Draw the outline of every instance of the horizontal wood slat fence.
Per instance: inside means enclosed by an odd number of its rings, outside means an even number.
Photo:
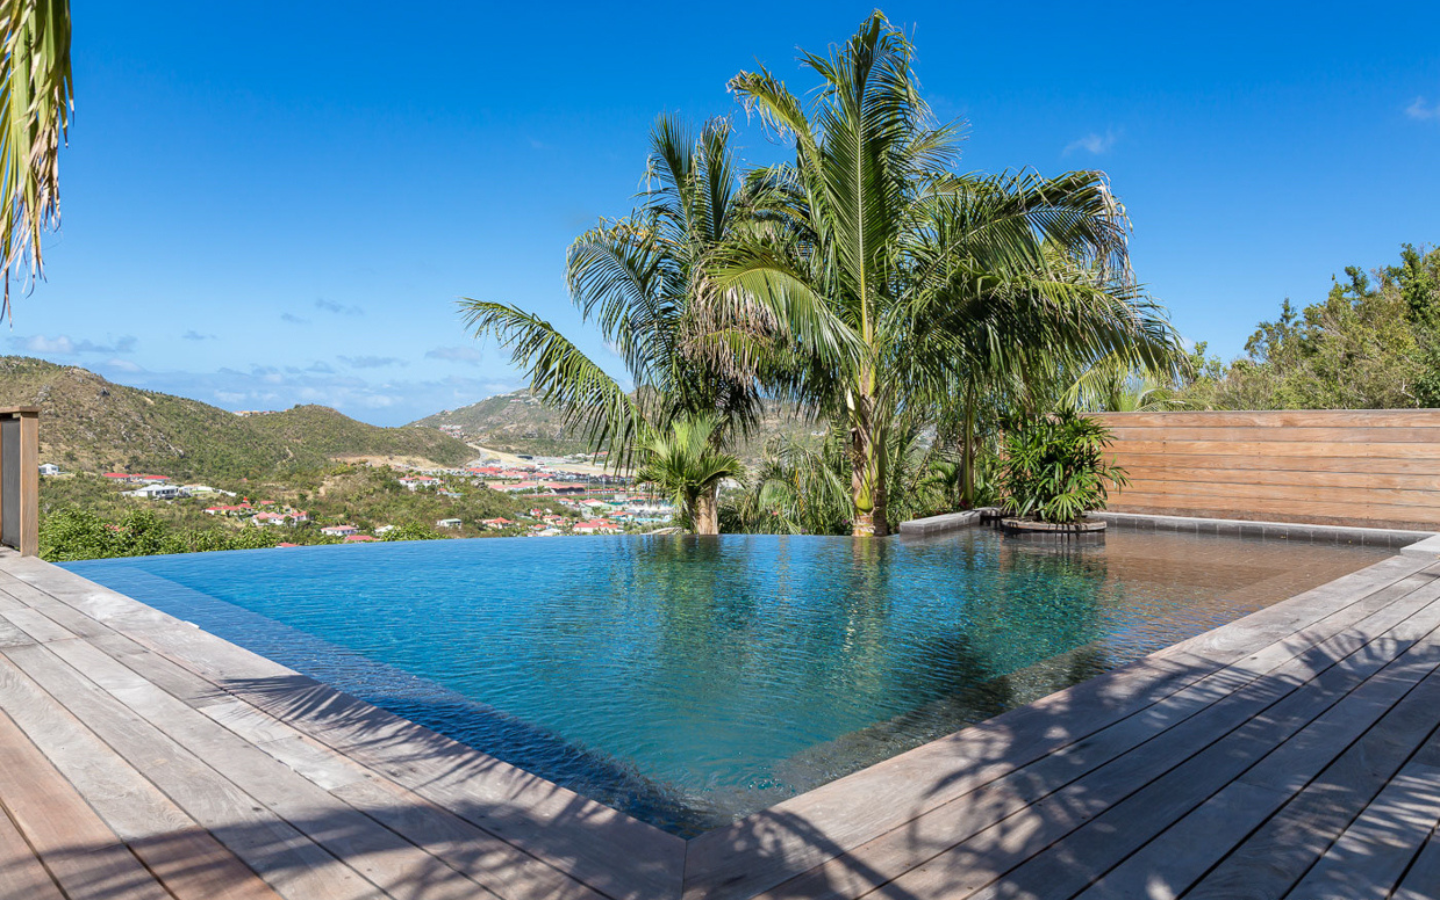
[[[1129,474],[1130,486],[1112,494],[1109,510],[1121,512],[1440,531],[1440,410],[1310,411],[1105,413],[1096,415],[1115,435],[1110,451]]]

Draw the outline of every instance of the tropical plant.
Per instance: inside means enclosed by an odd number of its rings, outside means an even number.
[[[721,483],[728,479],[738,479],[744,477],[744,466],[736,456],[717,449],[715,435],[720,423],[715,415],[701,415],[695,417],[675,420],[667,431],[650,435],[640,446],[641,462],[635,476],[638,483],[651,485],[659,492],[668,496],[680,511],[682,523],[698,534],[719,534],[717,493]]]
[[[73,91],[70,57],[71,30],[68,0],[3,0],[0,57],[0,189],[3,193],[3,230],[0,234],[0,273],[4,280],[2,312],[9,313],[11,276],[17,268],[28,268],[31,277],[43,277],[42,231],[59,226],[58,148],[65,139],[72,109]]]
[[[605,341],[620,355],[636,390],[629,392],[546,321],[510,305],[463,299],[463,314],[477,336],[492,335],[510,350],[512,361],[526,371],[536,397],[563,413],[567,427],[583,433],[596,450],[607,449],[609,461],[623,467],[631,461],[637,442],[650,434],[665,433],[677,419],[713,416],[712,442],[717,450],[733,431],[745,432],[757,419],[762,402],[754,372],[761,361],[756,349],[766,341],[767,330],[754,323],[718,318],[727,308],[702,302],[706,271],[718,249],[756,221],[756,196],[764,187],[742,185],[729,145],[731,127],[723,120],[710,121],[694,136],[666,115],[655,124],[647,170],[648,186],[638,207],[627,218],[603,222],[581,235],[569,249],[568,281],[573,301],[585,320],[597,323]],[[748,351],[744,356],[730,349],[742,342]]]
[[[766,447],[765,456],[744,489],[726,495],[721,517],[732,530],[766,533],[812,534],[841,534],[851,532],[854,512],[850,488],[850,463],[845,432],[830,429],[821,440],[788,436],[772,440]],[[925,441],[925,431],[915,420],[901,420],[888,446],[886,507],[903,519],[929,515],[952,505],[958,488],[958,465]]]
[[[787,229],[741,239],[717,268],[716,284],[764,310],[791,343],[799,362],[775,383],[847,430],[854,535],[887,534],[888,460],[897,419],[965,397],[977,403],[975,385],[983,379],[1020,378],[1121,352],[1149,360],[1175,345],[1172,329],[1130,277],[1126,248],[1128,222],[1100,172],[1073,172],[1048,180],[1032,173],[957,176],[959,125],[935,124],[912,76],[910,43],[876,11],[846,44],[826,57],[806,53],[802,62],[822,78],[822,86],[810,111],[768,70],[737,74],[730,88],[770,126],[794,141],[795,163],[775,166],[754,176],[790,198],[781,208]]]
[[[1006,457],[1001,478],[1005,512],[1015,516],[1032,516],[1043,522],[1072,525],[1089,511],[1103,509],[1107,503],[1109,485],[1123,487],[1128,483],[1124,469],[1105,459],[1104,452],[1110,442],[1110,432],[1100,423],[1068,409],[1054,414],[1031,419],[1009,434],[1005,446]]]

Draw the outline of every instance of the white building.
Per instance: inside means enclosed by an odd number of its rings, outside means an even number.
[[[171,500],[185,495],[182,488],[173,485],[157,484],[151,484],[125,493],[129,496],[155,500]]]
[[[57,465],[46,463],[39,465],[39,474],[43,476],[52,476],[61,474],[61,470]]]
[[[461,519],[457,518],[447,518],[436,521],[437,527],[449,529],[461,528],[463,524]]]

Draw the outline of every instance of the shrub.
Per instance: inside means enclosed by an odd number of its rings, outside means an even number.
[[[1109,430],[1099,423],[1068,410],[1028,422],[1007,436],[1001,481],[1005,512],[1015,516],[1033,516],[1046,523],[1072,524],[1089,511],[1105,508],[1108,497],[1108,483],[1121,488],[1128,483],[1124,469],[1105,460],[1104,452],[1111,440]]]

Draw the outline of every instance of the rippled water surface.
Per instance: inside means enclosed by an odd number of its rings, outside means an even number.
[[[65,567],[410,719],[679,834],[697,833],[1118,665],[1384,558],[1387,550],[1113,530],[1105,544],[1058,551],[972,529],[926,540],[753,536],[448,540],[199,554],[72,563]]]

